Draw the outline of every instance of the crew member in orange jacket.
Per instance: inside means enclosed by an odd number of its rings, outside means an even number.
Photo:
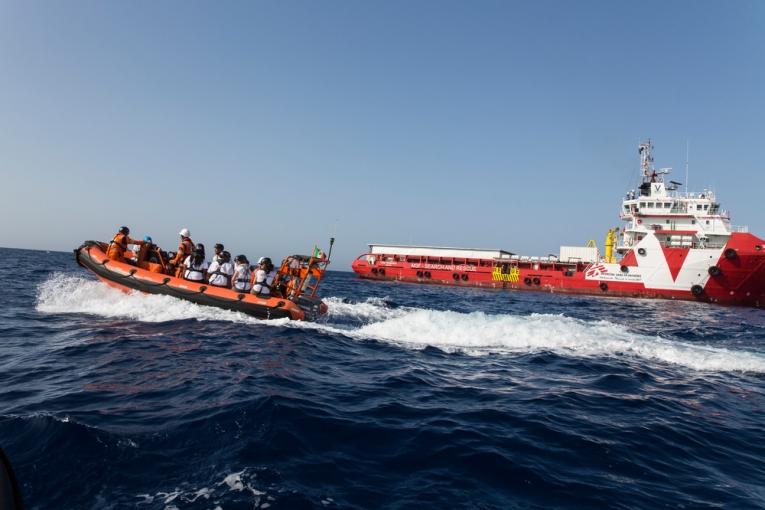
[[[135,240],[129,237],[130,229],[126,226],[122,226],[109,244],[107,251],[107,257],[110,259],[122,262],[126,262],[124,257],[124,253],[127,249],[128,244],[143,245],[145,241]]]
[[[187,256],[191,255],[194,251],[195,246],[190,237],[190,233],[187,228],[183,228],[179,233],[181,240],[179,244],[178,249],[173,259],[168,263],[175,268],[176,277],[181,277],[183,273],[183,263]]]

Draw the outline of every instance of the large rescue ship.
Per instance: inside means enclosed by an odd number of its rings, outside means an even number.
[[[561,246],[558,256],[537,257],[516,255],[510,251],[420,246],[370,244],[368,252],[359,256],[352,264],[353,269],[361,278],[432,284],[644,298],[678,299],[765,308],[765,241],[749,233],[747,228],[731,226],[729,212],[723,211],[712,190],[695,193],[679,191],[680,182],[664,181],[671,168],[654,169],[651,140],[639,145],[642,179],[638,189],[629,192],[622,202],[620,217],[627,224],[621,229],[615,228],[608,231],[602,257],[594,241],[585,246]]]

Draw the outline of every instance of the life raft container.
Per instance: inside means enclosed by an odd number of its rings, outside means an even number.
[[[203,282],[195,282],[140,268],[125,262],[109,259],[106,255],[106,244],[98,241],[87,241],[73,251],[78,264],[94,273],[99,279],[111,286],[124,291],[135,290],[149,294],[167,295],[205,306],[211,306],[244,313],[251,316],[264,319],[286,318],[294,320],[314,320],[327,312],[327,306],[318,297],[302,295],[295,302],[286,298],[274,296],[264,297],[210,285]]]

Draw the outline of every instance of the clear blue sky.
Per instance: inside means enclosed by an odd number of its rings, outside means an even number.
[[[232,252],[279,257],[290,252],[305,252],[334,233],[337,238],[335,269],[345,269],[369,241],[497,248],[533,255],[556,252],[559,245],[602,239],[608,227],[617,225],[621,195],[634,184],[639,140],[653,137],[657,166],[675,167],[674,179],[682,181],[686,139],[690,141],[691,189],[712,185],[735,221],[765,237],[765,2],[650,2],[478,1],[293,2],[107,1],[37,2],[5,0],[0,7],[0,246],[69,250],[85,239],[108,239],[121,224],[174,248],[179,227],[189,227],[196,242],[224,242]]]

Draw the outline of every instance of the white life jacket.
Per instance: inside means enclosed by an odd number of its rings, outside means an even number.
[[[256,277],[255,284],[252,290],[254,294],[269,295],[271,292],[271,285],[276,275],[276,271],[272,271],[268,273],[262,269],[258,269],[256,272]]]
[[[246,292],[250,291],[252,287],[251,280],[252,276],[252,272],[249,268],[249,264],[236,264],[232,278],[233,288],[235,290]]]
[[[208,271],[208,282],[214,286],[228,288],[230,287],[230,281],[234,271],[233,266],[230,262],[220,263],[215,260],[210,265]]]
[[[184,264],[185,269],[184,272],[184,279],[192,281],[203,281],[205,277],[207,271],[208,265],[206,261],[204,261],[198,265],[191,265],[191,256],[189,256],[185,259]]]

